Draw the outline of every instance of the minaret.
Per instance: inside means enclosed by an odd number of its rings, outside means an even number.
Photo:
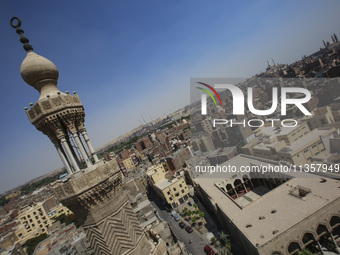
[[[49,60],[33,52],[33,47],[29,44],[29,40],[25,37],[24,32],[20,27],[22,22],[16,18],[12,18],[11,23],[12,27],[15,28],[20,37],[20,41],[24,44],[24,48],[27,52],[27,55],[21,64],[20,71],[22,77],[25,82],[35,88],[41,94],[38,100],[34,105],[30,103],[30,109],[25,108],[28,117],[32,124],[40,131],[47,135],[56,148],[63,163],[69,174],[74,173],[85,167],[91,166],[99,161],[97,156],[89,139],[84,125],[85,117],[84,108],[77,94],[70,95],[69,92],[63,93],[58,90],[57,86],[57,82],[59,74],[55,65]],[[13,24],[15,20],[18,24]],[[81,164],[85,162],[84,166]]]
[[[323,41],[324,46],[326,49],[327,46],[324,40]]]
[[[151,247],[127,199],[122,190],[122,182],[120,170],[116,164],[99,160],[88,137],[84,124],[85,118],[84,107],[75,91],[72,96],[69,92],[63,93],[56,87],[59,74],[55,65],[49,60],[35,53],[32,46],[24,35],[24,31],[20,27],[22,22],[14,16],[11,20],[11,25],[19,35],[27,54],[20,67],[21,76],[25,82],[36,89],[41,95],[35,104],[30,103],[30,109],[25,108],[28,118],[37,129],[47,135],[56,148],[60,158],[68,172],[68,180],[63,182],[60,180],[55,183],[52,188],[59,201],[73,212],[80,222],[90,242],[91,247],[96,254],[149,254]]]

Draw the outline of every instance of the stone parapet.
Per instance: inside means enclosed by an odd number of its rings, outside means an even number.
[[[63,113],[64,110],[69,110],[73,108],[79,108],[83,110],[83,106],[77,94],[73,95],[62,93],[58,94],[60,95],[55,96],[47,97],[38,101],[37,103],[33,105],[31,103],[31,109],[26,109],[26,112],[28,117],[32,124],[34,124],[47,115],[50,115],[58,113]]]

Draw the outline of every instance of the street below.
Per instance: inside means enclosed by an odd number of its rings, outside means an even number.
[[[183,222],[187,225],[191,226],[191,222],[184,221],[184,217],[180,216],[180,221],[175,221],[175,219],[171,216],[171,212],[167,212],[162,200],[151,190],[148,195],[151,203],[158,212],[159,216],[168,223],[174,234],[178,240],[184,243],[188,251],[189,252],[194,255],[201,255],[205,254],[204,249],[205,245],[209,244],[209,240],[205,236],[200,234],[194,227],[192,227],[193,231],[192,233],[188,233],[183,227],[183,229],[179,226],[179,222]]]

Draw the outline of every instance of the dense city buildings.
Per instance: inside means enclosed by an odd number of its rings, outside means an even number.
[[[262,111],[271,108],[274,100],[273,88],[298,87],[306,89],[313,95],[310,100],[303,105],[311,114],[306,117],[297,106],[288,107],[285,117],[277,110],[268,115],[257,115],[246,109],[243,115],[233,115],[233,94],[227,90],[218,92],[225,107],[215,106],[212,100],[208,101],[207,115],[201,114],[201,105],[193,102],[191,116],[191,141],[193,157],[190,163],[189,176],[197,195],[211,215],[215,217],[222,229],[229,234],[239,254],[284,254],[295,255],[302,251],[308,250],[314,254],[336,254],[340,253],[339,218],[339,189],[340,137],[339,110],[340,84],[336,66],[339,66],[340,44],[332,34],[333,42],[325,44],[325,48],[290,65],[268,64],[267,71],[240,82],[236,85],[244,92],[251,86],[252,92],[252,103],[254,108]],[[289,170],[267,171],[267,169],[283,169]],[[223,124],[215,125],[216,119]],[[237,152],[231,153],[233,146]],[[283,96],[279,94],[278,101]],[[279,104],[278,109],[283,106]]]
[[[89,255],[94,253],[88,246],[86,236],[84,232],[80,229],[77,229],[74,223],[67,226],[65,224],[61,225],[59,221],[58,223],[54,225],[53,232],[48,238],[40,242],[35,249],[33,255],[50,255],[61,254],[84,255]]]

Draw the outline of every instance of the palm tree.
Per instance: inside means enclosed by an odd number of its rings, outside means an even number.
[[[232,253],[229,248],[225,247],[222,247],[222,249],[220,249],[220,254],[223,255],[232,255]]]
[[[314,253],[307,249],[305,249],[303,250],[298,252],[298,255],[316,255],[318,254]]]
[[[220,239],[224,246],[225,245],[229,242],[229,236],[222,231],[220,232],[219,233]]]
[[[213,246],[216,242],[218,240],[213,236],[214,237],[211,237],[210,241]]]

